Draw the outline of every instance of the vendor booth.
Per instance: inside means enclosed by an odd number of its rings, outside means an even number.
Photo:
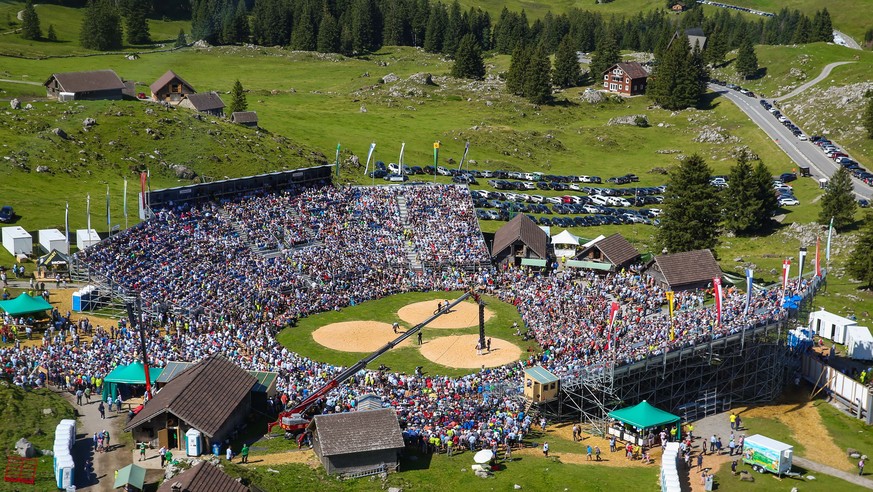
[[[5,301],[0,301],[0,310],[16,317],[36,313],[40,313],[52,309],[51,305],[41,297],[33,297],[23,292],[14,299]]]
[[[645,439],[650,430],[656,434],[662,428],[668,428],[675,425],[677,429],[676,434],[677,438],[681,437],[679,427],[680,417],[654,407],[644,400],[637,405],[609,412],[608,416],[614,420],[607,433],[615,436],[619,439],[641,446],[646,444]]]
[[[37,262],[37,266],[44,272],[49,272],[53,273],[58,272],[68,272],[70,267],[71,260],[69,256],[59,250],[55,249],[40,257]]]
[[[137,361],[125,366],[118,366],[104,378],[102,398],[105,401],[108,395],[115,399],[118,394],[118,385],[122,384],[135,385],[145,385],[145,372],[143,364]],[[150,367],[149,370],[150,379],[152,382],[156,381],[162,372],[161,368]]]
[[[565,230],[560,233],[552,237],[551,240],[554,250],[555,256],[559,258],[564,257],[569,259],[575,257],[576,253],[576,250],[580,243],[579,237],[571,233],[567,230]]]

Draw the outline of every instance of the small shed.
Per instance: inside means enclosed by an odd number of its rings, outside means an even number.
[[[677,437],[681,437],[679,431],[680,417],[655,407],[645,400],[634,406],[612,411],[607,414],[618,424],[610,425],[609,435],[615,435],[620,439],[642,445],[646,430],[672,426],[677,425]]]
[[[100,238],[99,235],[95,229],[80,229],[76,231],[76,240],[77,248],[81,251],[100,242]]]
[[[258,127],[258,117],[256,112],[252,111],[245,111],[243,112],[233,112],[231,116],[231,120],[233,123],[240,124],[244,126],[253,127]]]
[[[179,106],[194,110],[198,112],[205,113],[217,117],[223,117],[225,105],[217,92],[212,91],[210,92],[191,94],[189,95],[179,103]]]
[[[396,412],[392,407],[385,409],[318,415],[313,418],[307,429],[313,433],[313,448],[328,474],[362,476],[396,470],[399,465],[399,452],[405,447]]]
[[[69,254],[69,252],[66,235],[58,229],[43,229],[38,231],[38,238],[39,244],[46,253],[49,253],[55,250],[65,254]]]
[[[545,402],[553,400],[557,397],[560,379],[555,375],[541,366],[535,366],[524,370],[524,394],[527,399],[536,402]]]
[[[186,81],[171,70],[169,70],[150,85],[151,95],[151,100],[159,102],[164,102],[172,104],[179,104],[186,96],[196,93],[196,90]]]
[[[495,234],[491,252],[493,261],[498,264],[509,263],[516,265],[546,266],[549,236],[533,222],[530,218],[523,214],[517,214],[514,218],[501,227]]]
[[[553,246],[554,252],[556,257],[562,257],[571,258],[575,256],[576,250],[580,244],[579,237],[571,233],[567,230],[565,230],[551,238],[551,243]]]
[[[591,244],[587,245],[579,254],[576,259],[583,262],[594,262],[607,265],[608,271],[616,272],[627,268],[635,262],[639,260],[640,254],[631,243],[626,240],[621,234],[617,233]],[[593,267],[594,269],[603,270],[603,268],[598,265]],[[581,267],[587,266],[582,263]]]
[[[2,227],[2,237],[3,245],[13,256],[21,254],[29,255],[32,254],[32,236],[26,230],[19,226]]]
[[[681,291],[708,288],[711,284],[713,279],[722,275],[721,269],[710,250],[696,250],[680,253],[655,256],[653,261],[646,269],[644,273],[655,281],[663,290]]]
[[[847,330],[846,342],[847,350],[847,354],[851,359],[860,360],[873,360],[873,337],[867,327],[857,326],[850,326]]]
[[[217,491],[226,492],[248,492],[250,489],[225,473],[218,467],[206,461],[201,461],[200,463],[162,483],[156,492],[213,492]]]
[[[821,310],[810,313],[809,324],[809,329],[816,335],[839,344],[846,344],[846,340],[848,332],[848,328],[852,326],[857,326],[857,322],[853,320],[825,311],[823,307]]]

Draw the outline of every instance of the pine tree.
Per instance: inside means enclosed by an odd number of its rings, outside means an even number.
[[[753,169],[745,154],[738,159],[737,164],[730,169],[727,191],[723,195],[725,226],[728,230],[738,234],[746,233],[754,229],[756,214],[756,205],[755,195],[752,185],[752,179]]]
[[[755,223],[752,230],[759,231],[766,230],[772,221],[772,218],[779,206],[777,198],[772,189],[772,176],[769,170],[763,162],[759,160],[752,175],[750,185],[754,191],[754,198],[757,205],[756,212]]]
[[[703,92],[702,75],[702,59],[699,53],[692,53],[686,36],[679,36],[669,46],[658,61],[653,73],[648,82],[646,93],[655,103],[666,109],[674,110],[683,109],[694,106],[698,103]]]
[[[91,0],[85,12],[80,33],[80,42],[84,48],[103,51],[122,49],[122,27],[121,18],[112,0]]]
[[[834,229],[843,230],[854,223],[854,217],[857,205],[854,197],[851,176],[847,168],[840,166],[836,174],[833,175],[828,183],[824,194],[821,200],[821,210],[819,216],[819,223],[826,224],[833,218]]]
[[[27,0],[27,1],[22,12],[22,24],[21,35],[23,39],[34,40],[38,40],[42,37],[39,18],[37,13],[31,0]]]
[[[367,53],[378,49],[380,42],[378,35],[381,29],[377,22],[377,18],[378,10],[373,0],[354,0],[351,19],[352,49],[354,53]]]
[[[738,51],[736,62],[736,72],[745,79],[747,79],[757,73],[759,69],[758,62],[753,45],[749,37],[743,39]]]
[[[577,86],[581,79],[581,71],[576,51],[569,35],[565,35],[558,46],[555,58],[555,65],[553,77],[553,83],[557,86],[562,88],[573,87]]]
[[[524,95],[526,70],[531,58],[530,49],[521,44],[519,44],[512,53],[510,64],[506,79],[506,86],[508,91],[513,94],[520,95]]]
[[[459,41],[466,33],[466,28],[463,21],[460,5],[457,0],[452,3],[449,9],[448,21],[446,25],[446,29],[443,43],[442,52],[448,54],[455,54],[459,45]]]
[[[696,154],[684,159],[676,170],[670,173],[670,181],[666,191],[660,227],[657,232],[657,238],[660,246],[664,248],[670,253],[674,253],[700,249],[712,249],[718,244],[718,226],[720,215],[720,210],[716,189],[710,185],[711,170],[702,157]]]
[[[873,91],[869,91],[866,95],[867,100],[864,112],[862,118],[862,122],[863,126],[866,131],[866,135],[868,139],[873,139]]]
[[[545,104],[551,102],[552,98],[551,64],[548,55],[545,51],[544,47],[541,46],[532,52],[526,71],[524,79],[524,97],[534,104]]]
[[[482,56],[481,50],[475,38],[472,34],[467,34],[461,40],[458,46],[452,71],[452,76],[458,78],[468,78],[478,80],[484,79],[485,73],[485,67]]]
[[[817,34],[819,41],[832,42],[834,38],[833,33],[833,27],[830,15],[826,7],[821,11],[821,23]]]
[[[305,9],[296,16],[296,25],[292,32],[292,36],[291,43],[294,49],[304,51],[312,51],[316,49],[317,43],[316,21],[306,7]],[[311,6],[311,3],[306,4]]]
[[[336,20],[326,8],[319,26],[317,44],[317,51],[323,53],[338,53],[340,50],[340,27]]]
[[[718,67],[724,63],[724,59],[728,51],[727,41],[720,30],[716,30],[708,40],[704,52],[704,56],[707,62],[713,67]]]
[[[603,73],[616,63],[621,62],[621,57],[619,49],[612,30],[605,32],[599,39],[594,53],[591,58],[590,69],[592,76],[595,81],[602,81]]]
[[[182,47],[187,45],[186,35],[185,34],[184,29],[180,28],[176,41],[174,45],[177,48]]]
[[[242,85],[239,80],[236,80],[231,91],[231,96],[230,113],[246,111],[248,107],[245,93]]]
[[[433,6],[427,22],[425,33],[425,37],[423,46],[425,51],[432,53],[439,53],[442,51],[448,18],[445,8],[441,3],[437,2]]]
[[[846,266],[846,270],[853,278],[862,282],[867,289],[873,289],[873,254],[870,253],[873,251],[873,212],[868,212],[865,219],[861,232],[849,257]]]
[[[47,31],[47,40],[51,42],[54,42],[59,41],[58,40],[53,24],[50,24]]]
[[[126,34],[127,43],[131,45],[139,45],[151,43],[149,28],[145,8],[140,6],[135,6],[129,11],[125,20]]]

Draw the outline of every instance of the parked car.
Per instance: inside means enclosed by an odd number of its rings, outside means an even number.
[[[370,172],[369,175],[372,178],[383,178],[388,175],[387,171],[381,169],[377,169],[377,170]]]
[[[870,206],[870,202],[866,199],[862,199],[864,198],[858,200],[858,206],[862,208],[867,208]]]
[[[14,218],[15,214],[13,208],[13,207],[7,205],[0,208],[0,222],[6,223],[11,222]]]
[[[383,179],[387,181],[394,182],[404,182],[409,180],[408,176],[404,174],[399,174],[393,173],[385,176]]]
[[[787,183],[793,181],[797,179],[797,177],[796,173],[790,172],[791,173],[787,172],[782,174],[777,178],[780,180],[784,183]]]
[[[799,205],[799,201],[796,198],[788,196],[783,196],[778,199],[778,205],[781,206],[794,206]]]

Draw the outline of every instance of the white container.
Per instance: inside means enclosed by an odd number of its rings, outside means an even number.
[[[53,249],[65,254],[69,254],[69,251],[65,235],[59,229],[43,229],[38,231],[38,235],[39,245],[44,249],[46,253],[50,253]]]
[[[32,236],[20,226],[14,226],[12,227],[6,227],[2,228],[2,237],[3,245],[11,255],[25,254],[28,255],[32,254]]]
[[[80,229],[76,231],[76,242],[77,246],[80,251],[85,249],[99,242],[100,238],[96,230],[92,229]]]

